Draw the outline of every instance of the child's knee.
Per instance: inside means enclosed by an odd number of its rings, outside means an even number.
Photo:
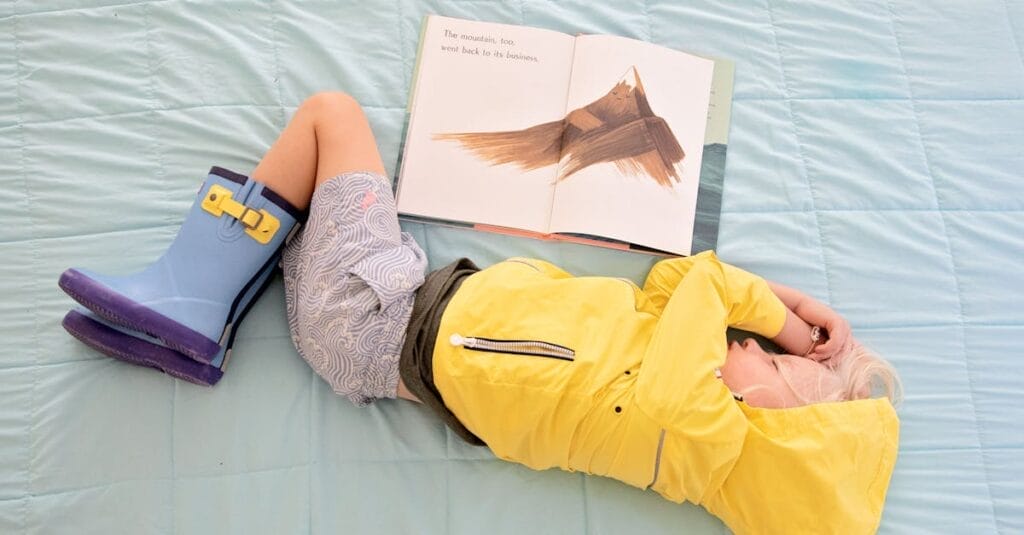
[[[328,118],[333,121],[360,119],[364,116],[362,110],[356,99],[347,93],[334,91],[317,93],[307,98],[302,105],[303,109],[317,118]]]

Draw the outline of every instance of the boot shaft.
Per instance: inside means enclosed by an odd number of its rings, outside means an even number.
[[[253,293],[261,287],[278,261],[282,246],[304,217],[303,213],[261,183],[225,169],[214,166],[198,191],[196,198],[176,237],[163,255],[143,271],[127,276],[111,276],[80,269],[70,269],[61,276],[61,287],[82,304],[109,322],[152,336],[168,347],[207,364],[217,357],[232,333],[240,308],[255,297]]]

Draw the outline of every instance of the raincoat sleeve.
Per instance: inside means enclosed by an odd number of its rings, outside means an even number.
[[[643,289],[661,311],[661,316],[646,352],[636,386],[637,402],[641,409],[666,428],[701,441],[719,443],[742,439],[746,429],[746,420],[726,386],[715,375],[715,370],[724,364],[727,352],[726,327],[732,325],[770,336],[777,334],[786,319],[785,307],[762,279],[740,269],[721,263],[712,252],[691,257],[664,261],[654,266]]]
[[[666,259],[656,264],[649,273],[643,289],[656,308],[663,311],[679,284],[695,264],[709,262],[718,266],[722,272],[721,276],[724,292],[721,296],[726,305],[728,326],[734,327],[752,332],[771,338],[781,332],[786,316],[785,307],[773,292],[763,278],[731,265],[719,261],[713,252],[708,251],[691,257]]]
[[[777,334],[785,320],[785,308],[762,279],[718,261],[712,252],[688,258],[663,261],[652,269],[643,289],[661,314],[642,361],[635,385],[635,402],[637,407],[672,435],[674,472],[688,474],[679,492],[668,497],[677,501],[688,500],[702,504],[718,490],[730,473],[744,446],[750,424],[729,390],[714,372],[725,363],[727,351],[726,330],[730,324],[770,335]]]

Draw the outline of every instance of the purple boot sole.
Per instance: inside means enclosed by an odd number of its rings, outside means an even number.
[[[223,374],[220,368],[198,362],[176,351],[123,333],[91,319],[83,314],[71,309],[66,315],[62,323],[63,327],[72,335],[87,345],[106,355],[119,360],[160,370],[174,377],[203,386],[212,386],[220,380]]]
[[[219,343],[157,312],[137,303],[74,269],[67,269],[59,278],[59,287],[78,302],[99,316],[111,322],[157,338],[170,348],[202,363],[209,363],[220,350]]]

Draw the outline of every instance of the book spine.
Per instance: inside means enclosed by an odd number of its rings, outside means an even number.
[[[415,104],[421,65],[423,60],[424,37],[432,15],[426,15],[421,23],[416,56],[416,62],[412,75],[403,130],[401,137],[402,145],[399,151],[400,159],[393,188],[397,205],[401,196],[402,179],[408,152],[408,134],[412,126],[412,114]]]
[[[563,150],[564,146],[559,148],[559,160],[555,167],[555,171],[552,189],[551,199],[548,211],[547,220],[545,226],[546,233],[552,233],[551,225],[557,192],[557,187],[559,182],[558,178],[561,174]],[[568,113],[569,99],[571,92],[576,61],[576,51],[580,33],[573,37],[572,59],[570,63],[570,71],[568,79],[568,84],[566,88],[563,109],[562,117],[566,117]]]

